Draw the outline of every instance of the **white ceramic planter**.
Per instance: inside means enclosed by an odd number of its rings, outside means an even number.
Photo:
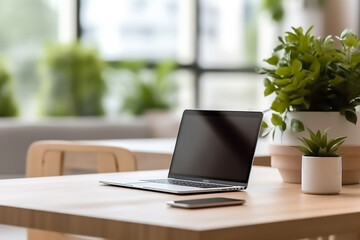
[[[360,131],[360,112],[357,112],[358,124],[355,125],[346,120],[345,117],[340,115],[339,112],[304,112],[288,112],[286,124],[287,122],[288,129],[281,134],[280,131],[276,131],[275,136],[273,143],[275,144],[288,145],[299,145],[298,137],[308,136],[307,130],[300,133],[297,133],[290,130],[290,123],[292,118],[297,119],[301,121],[304,125],[314,131],[318,130],[323,131],[329,127],[328,136],[329,138],[334,137],[347,136],[343,146],[360,146],[360,134],[358,134]]]
[[[341,157],[320,157],[306,156],[302,156],[301,188],[304,193],[315,194],[337,194],[340,192],[342,184],[342,161]]]

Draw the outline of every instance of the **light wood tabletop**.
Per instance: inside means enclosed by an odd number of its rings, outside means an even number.
[[[163,170],[142,171],[104,174],[95,174],[19,179],[0,180],[0,223],[33,228],[113,239],[142,240],[153,240],[184,239],[188,240],[267,239],[292,239],[358,231],[360,227],[360,184],[343,186],[340,195],[308,195],[301,192],[300,185],[283,183],[276,169],[268,167],[254,167],[251,174],[250,184],[247,190],[240,192],[207,194],[182,196],[109,186],[100,185],[98,181],[103,178],[116,176],[120,178],[157,177],[166,176],[167,172]],[[245,205],[192,210],[172,208],[166,205],[166,201],[185,199],[212,197],[216,196],[231,197],[247,200]]]

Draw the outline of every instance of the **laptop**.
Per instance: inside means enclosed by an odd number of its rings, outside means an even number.
[[[164,179],[141,179],[128,181],[114,177],[109,179],[100,179],[101,184],[171,193],[176,194],[187,194],[245,190],[247,187],[262,120],[263,113],[255,111],[232,111],[210,110],[196,110],[188,109],[183,112],[169,171],[168,177]]]

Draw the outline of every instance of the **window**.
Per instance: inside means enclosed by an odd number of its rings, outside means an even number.
[[[192,0],[185,0],[181,1],[171,0],[131,0],[124,1],[110,0],[105,3],[98,0],[81,0],[80,23],[82,32],[81,37],[83,44],[97,47],[104,58],[108,60],[121,60],[138,59],[152,61],[159,61],[163,59],[174,59],[183,64],[194,62],[194,54],[191,45],[191,41],[193,37],[193,32],[189,18],[192,18],[190,8]]]
[[[256,29],[257,19],[258,1],[250,0],[231,0],[227,1],[207,0],[128,0],[118,1],[114,0],[105,2],[98,0],[81,0],[79,13],[80,37],[82,42],[87,45],[96,47],[104,58],[110,61],[122,61],[139,59],[154,63],[167,59],[176,59],[182,74],[179,74],[178,81],[180,85],[181,107],[225,108],[235,98],[242,99],[240,90],[238,96],[229,96],[226,89],[233,92],[235,87],[249,86],[253,90],[258,85],[259,79],[253,76],[249,82],[249,72],[254,73],[257,59],[256,44],[257,33]],[[252,108],[256,102],[246,101],[250,104],[240,104],[238,108]],[[213,92],[213,87],[218,83],[222,84],[221,91]],[[209,100],[212,96],[222,100],[214,104]],[[235,81],[239,81],[240,85],[231,84]],[[211,73],[220,71],[220,75]],[[222,80],[231,78],[231,81]],[[246,80],[241,84],[242,78]]]
[[[35,109],[35,97],[38,85],[38,63],[44,47],[49,42],[58,41],[58,31],[59,3],[55,0],[48,1],[38,0],[0,0],[0,53],[2,60],[6,62],[13,76],[15,82],[16,94],[17,99],[21,108],[21,113],[25,116],[34,115]]]
[[[203,68],[235,68],[254,67],[256,64],[256,52],[257,32],[256,28],[257,18],[256,10],[258,10],[257,5],[257,1],[235,0],[220,1],[216,0],[201,0],[199,7],[199,34],[198,38],[199,44],[199,65]]]
[[[282,1],[286,14],[280,24],[272,22],[268,12],[261,10],[262,0],[120,0],[1,0],[0,5],[0,60],[6,62],[12,72],[15,82],[16,96],[21,108],[21,115],[25,117],[33,117],[37,115],[37,98],[39,82],[39,62],[46,44],[53,42],[69,42],[79,38],[84,45],[97,48],[104,59],[110,63],[121,61],[138,60],[146,61],[148,67],[152,67],[161,61],[171,59],[176,61],[178,65],[176,77],[180,87],[180,108],[193,107],[207,108],[256,109],[264,109],[262,90],[262,78],[254,69],[262,64],[262,60],[270,55],[279,35],[288,30],[290,26],[303,26],[307,28],[314,23],[316,34],[339,35],[342,29],[347,27],[359,32],[359,2],[354,0],[334,1],[320,1],[302,0]],[[116,72],[109,80],[111,87],[106,108],[114,112],[120,103],[110,97],[118,95],[116,82]]]

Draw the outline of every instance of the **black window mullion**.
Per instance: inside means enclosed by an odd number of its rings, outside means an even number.
[[[75,5],[76,9],[75,11],[76,17],[75,15],[76,21],[76,40],[80,41],[82,33],[82,30],[80,18],[81,4],[81,0],[77,0],[75,1],[76,7]]]
[[[195,97],[194,95],[195,103],[195,107],[199,108],[200,104],[200,79],[203,74],[210,73],[252,73],[256,72],[254,67],[225,68],[203,67],[200,66],[200,50],[199,43],[200,45],[201,25],[201,4],[200,0],[194,0],[194,27],[195,25],[194,34],[193,45],[194,57],[194,62],[191,64],[182,64],[178,63],[178,69],[186,69],[190,71],[194,74],[194,87]],[[82,29],[80,16],[81,10],[81,0],[76,0],[76,38],[80,41],[82,34],[83,29]],[[156,64],[155,62],[147,62],[147,67],[153,68]]]
[[[200,36],[200,28],[201,30],[200,21],[201,10],[200,7],[200,0],[196,0],[194,5],[195,9],[194,14],[195,12],[195,22],[194,27],[195,25],[194,46],[194,61],[193,68],[195,83],[195,107],[199,107],[200,103],[200,82],[201,70],[199,66],[200,54],[200,46],[199,48],[200,40],[199,42]]]

